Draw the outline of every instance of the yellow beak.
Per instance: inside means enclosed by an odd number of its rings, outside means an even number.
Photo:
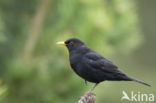
[[[67,45],[63,42],[57,42],[57,44],[62,45]]]

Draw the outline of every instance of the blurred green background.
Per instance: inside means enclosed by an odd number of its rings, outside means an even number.
[[[61,46],[56,45],[56,41],[63,41],[71,37],[76,37],[84,41],[87,45],[107,58],[111,59],[116,64],[125,72],[131,76],[149,83],[153,87],[149,87],[133,82],[102,82],[94,91],[97,97],[97,103],[129,103],[129,101],[121,101],[122,93],[123,90],[129,93],[132,91],[136,92],[156,94],[156,85],[155,81],[156,65],[156,14],[156,0],[0,0],[0,103],[75,103],[78,101],[79,97],[91,88],[93,84],[91,82],[86,86],[83,79],[82,79],[75,74],[70,67],[68,59],[68,52],[66,48]]]

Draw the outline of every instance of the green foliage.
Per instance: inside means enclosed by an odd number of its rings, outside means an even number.
[[[68,60],[68,54],[66,49],[55,45],[57,41],[64,40],[71,37],[77,37],[84,41],[91,47],[97,51],[106,55],[110,55],[115,54],[116,51],[120,51],[122,53],[132,52],[141,43],[142,37],[138,33],[137,22],[137,18],[134,5],[131,0],[63,0],[54,0],[47,5],[49,7],[45,11],[44,21],[41,25],[41,30],[37,28],[38,34],[37,32],[38,38],[32,42],[36,45],[32,48],[32,52],[28,52],[29,58],[27,55],[25,60],[25,51],[26,45],[30,42],[26,39],[31,38],[35,34],[31,33],[33,22],[37,19],[34,19],[41,7],[40,5],[46,1],[42,0],[39,1],[35,0],[1,0],[0,3],[0,60],[0,70],[1,78],[4,82],[5,88],[0,85],[0,101],[2,96],[1,95],[6,94],[4,99],[2,99],[4,103],[71,103],[76,102],[78,98],[84,91],[84,86],[83,80],[74,74],[70,68]],[[41,21],[37,21],[39,26]]]

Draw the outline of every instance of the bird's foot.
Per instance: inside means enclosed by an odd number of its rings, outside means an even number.
[[[99,83],[97,83],[88,91],[92,92]]]

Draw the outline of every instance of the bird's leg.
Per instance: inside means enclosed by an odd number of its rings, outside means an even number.
[[[98,84],[97,82],[90,90],[90,92],[92,92]]]
[[[85,83],[87,86],[87,81],[85,79]]]

